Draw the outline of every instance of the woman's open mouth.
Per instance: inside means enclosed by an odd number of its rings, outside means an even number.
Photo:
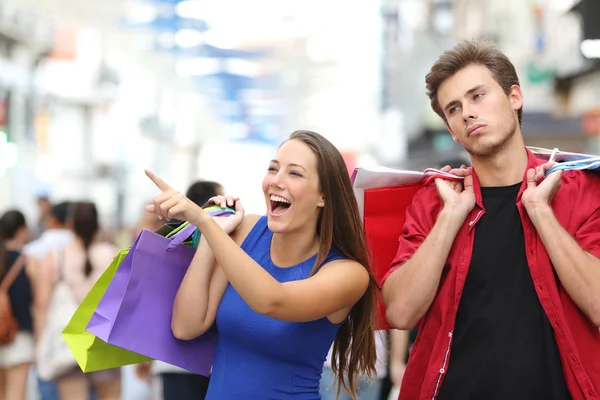
[[[270,202],[270,215],[274,217],[278,217],[283,215],[290,209],[291,205],[290,201],[280,196],[271,194],[269,198]]]

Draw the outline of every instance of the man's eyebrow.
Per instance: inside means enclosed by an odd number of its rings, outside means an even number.
[[[466,91],[464,96],[466,97],[471,94],[483,88],[485,86],[481,85],[478,85]],[[459,100],[451,100],[444,108],[444,110],[446,110],[459,103]]]
[[[483,85],[478,85],[470,89],[465,93],[465,97],[483,88]]]
[[[457,100],[453,100],[447,104],[444,108],[444,110],[448,110],[449,109],[455,105],[459,104],[460,102]]]

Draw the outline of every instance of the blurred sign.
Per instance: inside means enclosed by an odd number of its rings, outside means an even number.
[[[203,32],[209,29],[208,24],[203,20],[183,18],[173,14],[168,16],[159,16],[149,21],[138,21],[125,18],[121,20],[121,26],[125,28],[131,28],[146,29],[161,32],[175,32],[184,29],[194,30]]]
[[[35,134],[36,140],[36,144],[38,152],[43,153],[48,152],[50,149],[49,145],[50,141],[50,128],[51,124],[49,112],[45,109],[41,109],[36,112],[34,123]]]
[[[8,141],[7,135],[4,131],[0,131],[0,178],[4,176],[7,170],[8,169],[15,166],[17,162],[18,158],[18,149],[16,144]]]
[[[230,49],[224,49],[204,43],[200,45],[192,47],[181,47],[176,45],[176,43],[172,43],[172,45],[166,45],[157,40],[155,46],[156,50],[162,51],[166,51],[179,56],[186,56],[210,58],[228,58],[251,59],[259,59],[264,57],[269,54],[266,50],[254,51]]]
[[[533,84],[538,84],[545,83],[550,81],[554,78],[555,74],[555,67],[545,65],[541,62],[537,60],[530,60],[526,66],[526,72],[528,81]]]
[[[600,39],[600,25],[598,22],[600,19],[600,0],[582,0],[578,6],[581,14],[581,19],[583,35],[582,39]]]
[[[0,99],[0,129],[4,129],[8,127],[8,107],[7,100],[5,97],[4,99]]]
[[[64,25],[56,25],[53,30],[53,40],[52,49],[49,57],[56,60],[75,61],[77,57],[77,32],[76,28]]]
[[[582,115],[582,130],[586,136],[600,136],[600,106],[587,112]]]

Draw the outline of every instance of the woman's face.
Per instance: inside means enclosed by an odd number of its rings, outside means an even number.
[[[270,161],[269,166],[262,185],[266,203],[269,227],[274,232],[301,230],[308,226],[313,226],[321,208],[324,207],[324,199],[320,189],[316,156],[308,145],[298,140],[291,140],[284,143],[279,149],[274,159]]]

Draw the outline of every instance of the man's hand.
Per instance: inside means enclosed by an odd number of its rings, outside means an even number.
[[[559,171],[553,172],[544,178],[545,172],[552,167],[555,163],[546,163],[534,169],[529,169],[526,174],[527,188],[523,193],[522,198],[522,203],[531,219],[534,220],[540,211],[546,211],[551,208],[551,203],[561,184],[561,179],[563,171]]]
[[[458,213],[466,218],[469,212],[473,210],[475,203],[475,196],[473,188],[473,178],[470,170],[463,165],[459,168],[453,169],[449,166],[442,167],[441,171],[448,172],[465,178],[460,181],[452,181],[439,178],[435,180],[438,193],[444,204],[444,208]]]

